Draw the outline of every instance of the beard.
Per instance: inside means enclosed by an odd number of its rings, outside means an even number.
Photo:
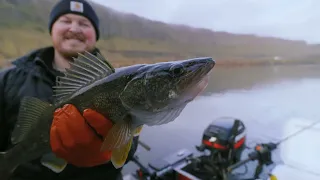
[[[87,47],[85,44],[86,39],[84,35],[81,33],[66,32],[68,33],[64,34],[63,41],[62,43],[61,43],[59,48],[57,48],[59,52],[61,55],[62,56],[67,59],[72,60],[78,56],[78,53],[84,53],[84,51],[88,51],[90,52],[94,50],[94,47]],[[78,42],[67,42],[69,41],[80,41]]]
[[[78,52],[80,51],[74,51],[60,50],[59,52],[63,58],[64,57],[66,59],[71,60],[69,61],[73,61],[73,58],[76,58],[78,55],[78,53],[83,53],[83,51]]]

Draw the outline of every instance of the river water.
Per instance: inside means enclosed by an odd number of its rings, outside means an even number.
[[[204,128],[215,119],[222,116],[230,116],[240,118],[245,124],[247,128],[248,146],[252,146],[253,143],[275,141],[280,140],[282,131],[284,124],[289,118],[296,117],[315,119],[320,119],[319,105],[320,99],[318,92],[320,92],[320,66],[310,65],[302,65],[298,66],[281,66],[259,67],[244,67],[230,68],[216,67],[212,73],[209,84],[204,94],[188,105],[178,118],[174,122],[164,125],[156,127],[145,127],[140,136],[142,141],[146,143],[152,148],[150,153],[139,147],[137,153],[144,164],[153,159],[164,156],[181,148],[186,148],[195,151],[194,146],[200,143]],[[136,170],[136,166],[130,162],[124,167],[123,174]],[[274,162],[281,162],[281,158],[275,152]]]

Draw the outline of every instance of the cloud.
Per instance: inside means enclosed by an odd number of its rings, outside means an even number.
[[[318,25],[320,20],[320,12],[318,9],[320,6],[320,0],[231,0],[163,0],[159,1],[149,0],[119,0],[115,1],[95,0],[94,1],[120,11],[133,13],[147,18],[172,23],[184,24],[199,27],[207,28],[219,31],[226,31],[234,33],[254,34],[264,36],[272,36],[290,39],[304,40],[311,43],[320,42],[320,26]]]

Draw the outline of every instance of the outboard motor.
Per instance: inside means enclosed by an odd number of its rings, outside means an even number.
[[[246,129],[244,123],[240,120],[230,117],[223,117],[214,120],[205,130],[203,134],[202,141],[202,145],[196,148],[200,151],[202,151],[206,149],[210,151],[212,155],[219,156],[230,163],[229,165],[236,163],[240,161],[241,155],[245,147],[246,135]]]
[[[202,139],[202,143],[200,146],[196,146],[197,150],[202,151],[208,150],[211,154],[208,156],[202,156],[201,160],[196,164],[196,169],[201,169],[205,168],[210,170],[212,174],[221,174],[216,177],[218,179],[225,179],[224,175],[227,174],[226,169],[230,166],[240,161],[242,153],[246,146],[246,128],[244,124],[241,120],[235,118],[229,117],[220,117],[222,118],[215,119],[204,131]]]

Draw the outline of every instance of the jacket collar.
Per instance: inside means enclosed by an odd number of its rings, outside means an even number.
[[[54,81],[56,76],[59,75],[63,75],[62,73],[54,69],[52,64],[54,59],[54,48],[51,46],[47,46],[49,47],[45,47],[37,49],[19,58],[12,62],[12,64],[19,68],[29,72],[31,71],[33,73],[38,76],[44,76],[42,75],[49,76],[49,77],[52,82],[52,80]],[[100,53],[100,49],[96,48],[91,53],[95,54]]]

